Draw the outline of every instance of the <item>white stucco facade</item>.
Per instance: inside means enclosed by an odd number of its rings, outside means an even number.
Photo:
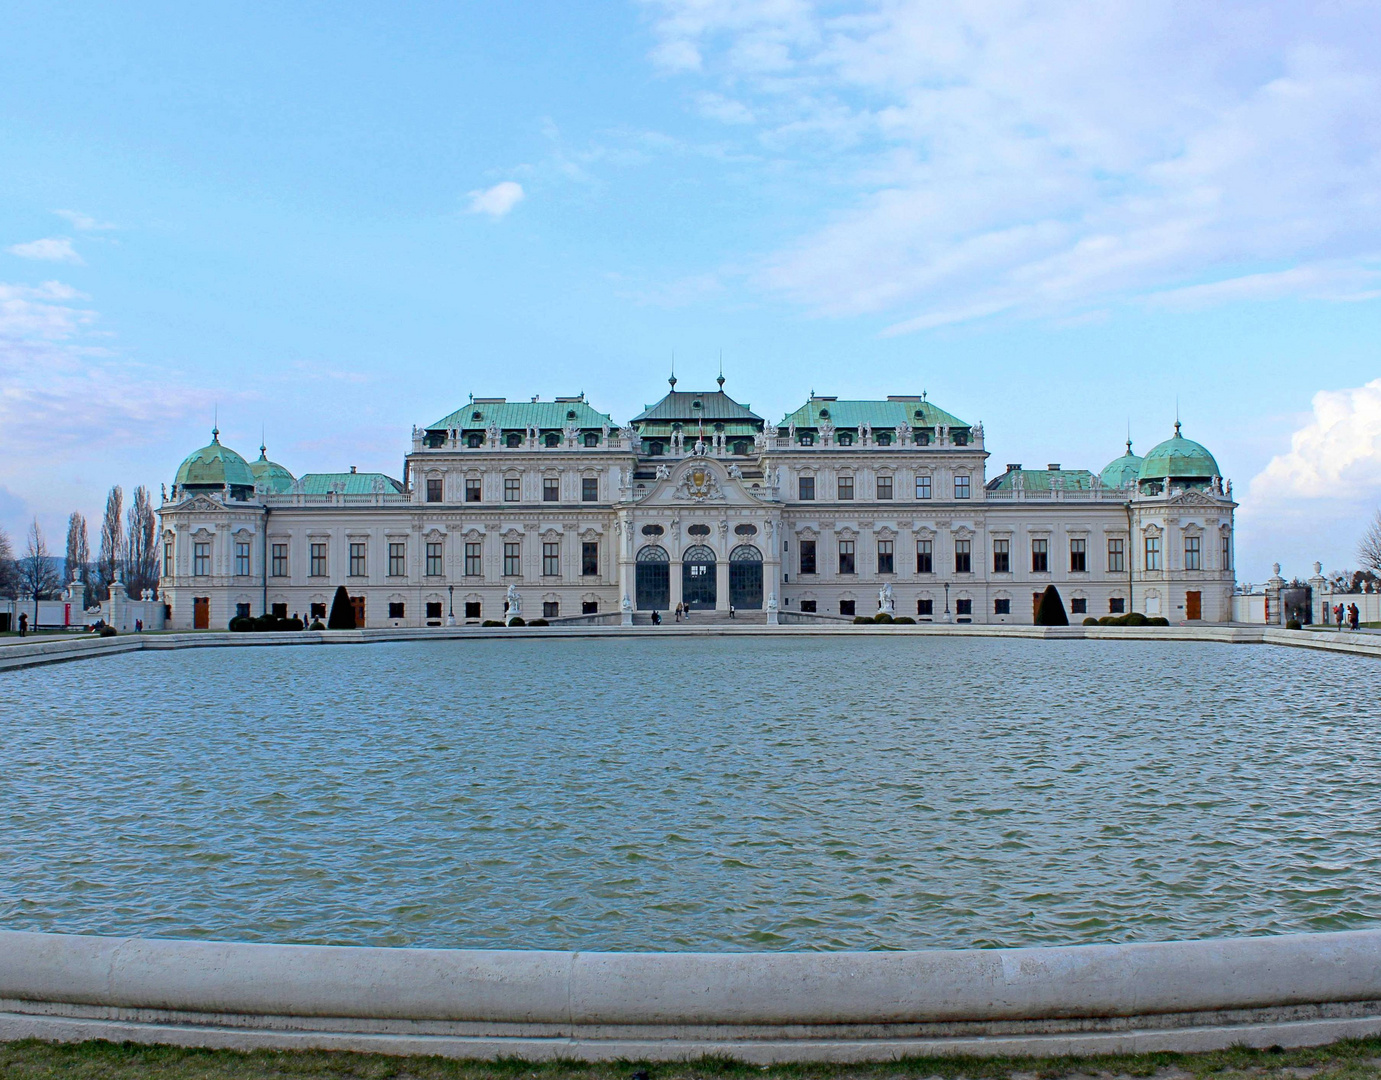
[[[353,472],[295,477],[264,456],[251,464],[214,441],[185,461],[162,504],[163,576],[159,587],[175,628],[224,628],[237,613],[322,614],[343,584],[369,628],[503,619],[511,586],[527,619],[617,613],[627,605],[642,616],[687,602],[693,608],[829,616],[874,615],[882,604],[916,620],[1030,624],[1040,592],[1055,584],[1072,620],[1135,611],[1179,621],[1228,621],[1232,615],[1234,501],[1206,450],[1176,434],[1142,460],[1128,453],[1102,471],[1009,468],[989,481],[983,432],[914,395],[864,403],[817,396],[778,424],[767,423],[720,391],[678,392],[673,391],[627,424],[615,424],[580,397],[528,403],[477,398],[430,428],[415,428],[401,479]],[[1163,464],[1165,476],[1147,475],[1147,466]]]

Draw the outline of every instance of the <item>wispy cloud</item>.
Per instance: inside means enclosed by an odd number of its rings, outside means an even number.
[[[28,242],[13,244],[6,249],[9,253],[26,259],[68,263],[81,265],[85,262],[74,249],[70,238],[46,238]]]
[[[761,259],[754,281],[823,315],[881,314],[896,333],[1004,314],[1064,317],[1083,308],[1125,301],[1190,306],[1287,297],[1350,301],[1374,296],[1381,234],[1381,111],[1381,56],[1366,43],[1381,39],[1381,8],[1327,3],[1189,5],[1167,0],[1089,0],[1056,6],[970,0],[938,6],[919,0],[820,5],[802,0],[648,0],[656,43],[650,58],[670,76],[690,81],[697,110],[745,132],[772,163],[817,186],[819,217],[801,222],[795,239]]]
[[[521,185],[513,181],[503,181],[487,189],[469,192],[470,201],[469,208],[470,213],[481,213],[497,218],[505,216],[523,199],[525,194]]]
[[[60,209],[53,212],[68,221],[74,229],[85,232],[108,231],[117,227],[114,223],[103,222],[96,218],[81,212],[72,210]]]

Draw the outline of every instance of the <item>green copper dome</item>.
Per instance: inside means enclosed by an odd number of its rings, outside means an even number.
[[[1126,444],[1126,453],[1105,466],[1100,475],[1100,481],[1103,487],[1121,488],[1134,484],[1138,478],[1143,459],[1132,452],[1132,444],[1130,438]]]
[[[219,443],[219,429],[213,431],[213,440],[210,444],[188,456],[178,468],[175,481],[178,487],[202,488],[243,487],[253,489],[255,478],[248,465],[239,454]]]
[[[254,480],[270,493],[285,493],[291,491],[294,481],[292,474],[284,467],[267,459],[265,445],[260,445],[261,457],[248,466]]]
[[[1180,432],[1181,424],[1177,421],[1175,425],[1175,435],[1156,446],[1144,457],[1138,473],[1140,481],[1153,481],[1165,478],[1192,480],[1208,480],[1221,474],[1218,464],[1210,452],[1197,442],[1183,438]]]

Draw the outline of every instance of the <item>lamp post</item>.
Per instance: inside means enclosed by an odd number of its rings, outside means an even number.
[[[448,584],[448,613],[447,626],[456,626],[453,601],[454,595],[454,584]]]
[[[949,582],[944,582],[945,596],[945,609],[943,615],[943,621],[949,623],[953,621],[950,608],[949,591]]]

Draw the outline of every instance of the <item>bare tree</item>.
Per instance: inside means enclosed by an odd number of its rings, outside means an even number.
[[[125,579],[130,597],[136,599],[142,598],[144,590],[156,589],[159,580],[156,541],[156,520],[148,490],[145,486],[141,485],[135,489],[128,515],[127,528],[127,554]]]
[[[1381,510],[1378,510],[1363,535],[1358,546],[1358,557],[1364,568],[1368,569],[1374,572],[1381,573]]]
[[[73,512],[69,519],[65,556],[65,580],[81,582],[83,607],[87,606],[87,596],[90,572],[90,558],[88,532],[84,516],[79,512]]]
[[[122,516],[123,496],[121,487],[117,485],[110,489],[102,522],[100,550],[97,565],[97,599],[108,599],[110,586],[123,566],[125,554]]]
[[[20,584],[25,599],[32,599],[34,603],[34,627],[38,626],[39,601],[49,597],[61,584],[59,572],[50,554],[36,517],[29,527],[26,555],[19,561],[18,568]]]
[[[8,535],[3,528],[0,528],[0,594],[16,600],[18,595],[18,577],[13,548]]]

